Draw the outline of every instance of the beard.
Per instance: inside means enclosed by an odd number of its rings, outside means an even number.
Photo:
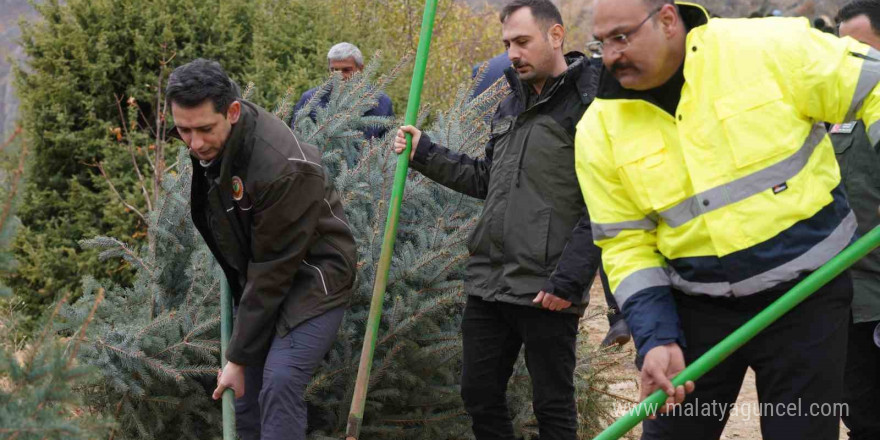
[[[532,70],[522,73],[518,73],[518,76],[521,81],[528,83],[534,82],[537,78],[537,73],[533,70]]]
[[[521,81],[529,83],[535,81],[539,76],[538,72],[535,67],[528,63],[518,60],[512,63],[514,68],[517,69],[517,75]],[[519,69],[523,67],[529,67],[529,69],[524,72],[520,72]]]

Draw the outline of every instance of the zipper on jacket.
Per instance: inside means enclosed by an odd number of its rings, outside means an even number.
[[[240,249],[244,253],[248,260],[252,260],[251,250],[246,242],[246,238],[242,237],[243,232],[239,226],[239,222],[234,211],[234,206],[230,206],[227,208],[222,194],[221,194],[219,184],[215,189],[218,201],[229,225],[235,239],[238,244]]]
[[[518,160],[517,167],[517,173],[515,179],[515,187],[520,188],[520,178],[522,170],[522,166],[527,148],[529,139],[531,134],[530,130],[526,135],[525,139],[524,139]]]
[[[540,100],[530,107],[524,110],[521,114],[517,116],[517,119],[524,113],[546,103],[564,86],[566,77],[562,76],[553,86],[553,90]],[[517,173],[515,179],[515,187],[519,188],[523,161],[526,152],[531,131],[529,131],[526,136],[525,140],[522,143],[523,146],[520,153],[517,163]],[[517,122],[514,119],[514,124]]]

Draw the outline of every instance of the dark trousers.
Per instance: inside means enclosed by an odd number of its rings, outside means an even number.
[[[844,362],[853,283],[845,272],[783,316],[697,381],[695,390],[672,415],[661,415],[656,419],[643,422],[643,439],[718,439],[732,410],[741,413],[746,410],[752,419],[760,415],[761,434],[765,440],[836,440],[839,435],[839,417],[846,411],[842,401]],[[684,349],[685,360],[688,365],[787,291],[795,283],[787,283],[777,288],[742,298],[715,298],[704,296],[689,296],[678,292],[674,294],[687,345]],[[733,407],[748,367],[754,369],[760,407]]]
[[[245,366],[245,393],[243,397],[235,400],[236,430],[241,440],[306,440],[307,408],[304,399],[304,393],[314,371],[332,345],[345,312],[345,307],[340,307],[303,322],[283,337],[275,336],[264,364]]]
[[[466,410],[472,418],[474,434],[477,440],[515,440],[510,414],[506,401],[506,389],[521,347],[525,344],[525,358],[532,382],[534,412],[538,421],[540,440],[577,440],[577,416],[574,381],[576,339],[579,319],[578,315],[498,302],[489,302],[469,295],[462,320],[463,347],[462,396]]]
[[[880,387],[880,347],[874,344],[873,335],[874,330],[880,321],[860,323],[850,323],[847,358],[844,380],[844,399],[848,406],[848,413],[843,416],[844,423],[849,430],[849,438],[853,440],[875,440],[880,439]]]

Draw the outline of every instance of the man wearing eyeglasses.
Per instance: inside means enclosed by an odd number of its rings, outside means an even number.
[[[327,55],[328,66],[331,73],[339,73],[343,80],[350,80],[355,74],[364,71],[364,58],[359,48],[349,42],[342,42],[332,46]],[[394,117],[392,101],[385,93],[378,93],[375,106],[366,111],[363,116],[379,116]],[[319,91],[321,87],[315,87],[303,93],[293,110],[293,116],[290,122],[291,129],[296,129],[296,119],[301,109],[307,105]],[[388,130],[383,127],[368,127],[361,130],[364,140],[383,137]],[[330,92],[328,91],[315,104],[308,115],[313,121],[317,118],[316,108],[323,108],[329,104]]]
[[[700,6],[661,0],[599,0],[595,2],[592,51],[604,64],[597,97],[576,129],[576,169],[609,280],[644,362],[641,372],[642,398],[660,388],[670,397],[664,413],[643,424],[643,439],[719,438],[736,399],[747,368],[754,369],[762,412],[761,427],[764,438],[837,439],[852,285],[848,272],[838,276],[694,383],[674,388],[669,379],[846,247],[856,232],[856,219],[844,195],[834,151],[822,121],[837,123],[859,119],[865,123],[872,146],[880,139],[880,53],[863,44],[814,30],[807,19],[775,18],[744,20],[710,19]]]

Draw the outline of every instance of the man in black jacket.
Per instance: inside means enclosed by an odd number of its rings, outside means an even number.
[[[880,327],[880,250],[875,250],[851,267],[850,272],[853,282],[853,301],[849,326],[846,365],[844,372],[844,399],[849,409],[842,418],[849,431],[849,439],[854,440],[880,439],[880,418],[876,416],[880,403],[880,347],[874,344],[874,330]],[[869,140],[864,122],[858,120],[830,126],[829,133],[840,168],[841,178],[850,204],[858,222],[857,232],[863,235],[880,224],[877,210],[880,205],[880,158]],[[869,45],[876,51],[880,49],[880,0],[855,0],[841,8],[837,17],[840,37],[850,37]]]
[[[462,399],[473,420],[473,430],[477,439],[515,439],[505,397],[507,383],[521,347],[525,344],[526,360],[533,383],[533,404],[542,440],[576,440],[578,427],[573,378],[579,318],[588,304],[588,291],[600,261],[599,249],[592,242],[590,221],[575,175],[573,144],[575,126],[594,97],[597,78],[595,67],[582,54],[563,55],[564,30],[558,9],[548,0],[512,0],[501,12],[503,39],[513,66],[505,71],[512,93],[502,102],[493,117],[491,134],[484,158],[476,159],[456,153],[436,144],[411,125],[400,128],[393,148],[400,154],[405,148],[404,132],[413,135],[412,167],[431,179],[454,190],[485,200],[484,210],[468,242],[469,256],[465,286],[468,298],[462,322],[463,346]]]
[[[191,196],[193,221],[226,275],[236,303],[236,320],[226,356],[228,361],[218,378],[215,400],[229,387],[235,391],[238,435],[243,439],[305,439],[306,407],[302,396],[313,371],[333,343],[351,294],[355,276],[356,255],[354,238],[346,222],[341,202],[320,162],[322,156],[316,147],[300,142],[282,121],[259,107],[237,98],[235,87],[217,62],[199,59],[178,68],[171,74],[166,90],[177,131],[190,150],[194,166]]]

